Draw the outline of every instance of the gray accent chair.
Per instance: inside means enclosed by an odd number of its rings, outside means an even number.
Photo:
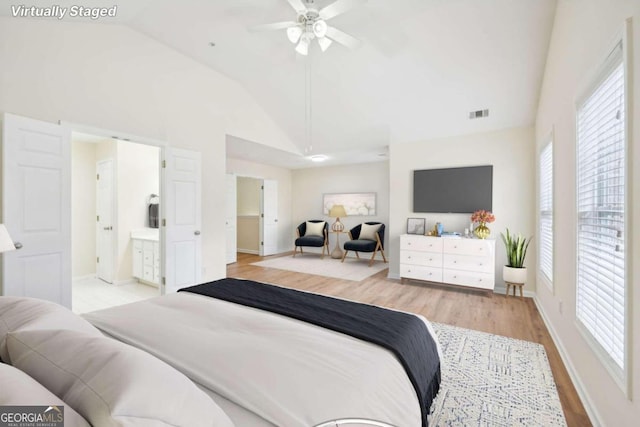
[[[314,223],[325,222],[323,232],[323,236],[306,236],[306,222],[301,223],[296,230],[297,237],[295,241],[295,246],[293,256],[294,258],[299,248],[301,254],[303,254],[303,247],[322,247],[322,253],[321,258],[324,258],[325,252],[329,255],[328,238],[328,222],[321,220],[309,220],[308,222]]]
[[[344,253],[342,259],[343,263],[347,255],[348,251],[354,251],[359,260],[359,252],[373,253],[369,262],[369,266],[373,265],[376,253],[380,253],[385,263],[387,262],[384,251],[384,240],[385,224],[378,222],[366,222],[367,225],[374,225],[381,224],[375,235],[376,240],[359,239],[362,226],[362,223],[354,227],[348,232],[350,240],[344,243]]]

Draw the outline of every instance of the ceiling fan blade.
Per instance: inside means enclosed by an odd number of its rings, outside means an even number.
[[[285,29],[298,25],[296,22],[290,21],[284,21],[286,22],[281,22],[266,24],[259,25],[250,27],[249,31],[253,32],[257,32],[274,30],[278,30]]]
[[[319,17],[324,20],[327,20],[344,13],[359,5],[366,3],[366,0],[338,0],[333,3],[325,7],[319,11]]]
[[[326,37],[339,43],[351,49],[355,49],[359,47],[362,43],[362,42],[354,37],[347,34],[339,30],[334,27],[329,26],[327,29]]]
[[[296,12],[303,12],[307,9],[302,0],[287,0]]]

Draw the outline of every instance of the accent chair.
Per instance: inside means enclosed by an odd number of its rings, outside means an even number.
[[[295,241],[295,247],[293,257],[295,257],[299,248],[301,254],[303,254],[303,247],[322,247],[322,253],[321,258],[324,258],[325,252],[329,255],[328,240],[328,222],[321,220],[312,220],[301,223],[296,229],[297,237]]]
[[[348,251],[354,251],[359,260],[359,252],[373,253],[369,262],[370,267],[373,263],[377,252],[380,253],[385,263],[387,262],[383,248],[385,227],[384,223],[374,222],[368,222],[355,226],[348,232],[350,240],[344,243],[344,254],[342,258],[343,263],[347,255]]]

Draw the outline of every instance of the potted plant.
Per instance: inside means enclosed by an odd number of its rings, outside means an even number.
[[[524,265],[524,261],[526,256],[527,250],[532,238],[524,238],[521,234],[515,235],[511,234],[507,228],[506,234],[500,233],[505,246],[507,255],[508,264],[503,267],[503,278],[505,282],[516,283],[525,283],[527,276],[527,270]]]

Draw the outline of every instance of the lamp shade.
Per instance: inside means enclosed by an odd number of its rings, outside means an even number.
[[[306,56],[308,52],[310,41],[309,36],[308,38],[307,34],[303,34],[300,38],[300,40],[298,44],[295,49],[299,54]]]
[[[290,42],[295,44],[296,42],[297,44],[303,32],[301,28],[299,26],[295,26],[293,27],[289,27],[287,30],[287,36]]]
[[[0,224],[0,252],[4,252],[14,250],[16,249],[14,243],[11,238],[4,224]]]
[[[346,211],[343,205],[335,205],[330,209],[329,213],[329,217],[335,218],[338,217],[346,217],[347,215]]]

